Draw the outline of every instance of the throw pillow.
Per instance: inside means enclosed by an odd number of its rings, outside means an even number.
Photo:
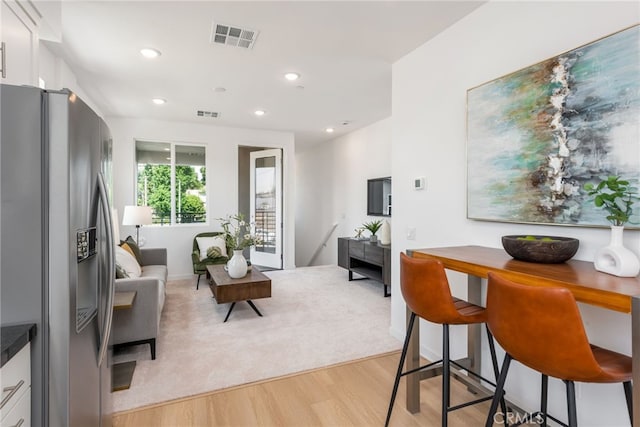
[[[223,235],[216,235],[218,236],[206,237],[196,237],[196,239],[200,253],[200,260],[207,258],[207,253],[208,249],[214,246],[218,247],[220,250],[220,256],[228,257],[227,253],[225,240]]]
[[[130,278],[123,266],[116,262],[115,266],[116,270],[116,279]]]
[[[134,278],[140,277],[141,273],[141,268],[134,256],[118,245],[115,249],[116,263],[121,265],[127,273],[129,277]]]
[[[123,243],[119,246],[121,247],[131,254],[131,255],[135,257],[135,254],[133,250],[129,244],[125,242],[126,243]]]
[[[141,252],[138,245],[134,239],[133,240],[132,236],[128,236],[124,241],[121,241],[121,245],[125,243],[128,245],[133,252],[134,257],[135,257],[138,264],[142,264],[142,257]]]
[[[207,258],[211,258],[212,259],[221,257],[221,252],[219,247],[217,246],[212,246],[207,249]]]

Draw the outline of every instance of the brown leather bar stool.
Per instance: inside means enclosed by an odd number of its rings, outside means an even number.
[[[507,353],[498,380],[496,395],[502,393],[511,361],[516,360],[542,374],[541,410],[531,416],[542,417],[544,423],[549,418],[561,424],[566,425],[547,413],[547,385],[549,376],[561,379],[566,383],[569,427],[577,426],[577,420],[574,382],[603,383],[623,382],[629,416],[632,421],[632,361],[630,357],[591,345],[588,340],[574,296],[568,289],[530,286],[514,283],[494,273],[489,273],[487,297],[488,325],[495,338]],[[494,398],[486,423],[487,427],[492,426],[499,401]]]
[[[435,259],[416,259],[400,253],[400,268],[401,290],[406,303],[411,312],[408,328],[398,367],[385,424],[388,427],[401,376],[413,374],[438,364],[442,364],[442,427],[447,426],[449,412],[471,405],[492,399],[492,395],[454,406],[450,406],[450,364],[466,371],[471,375],[494,386],[493,382],[471,371],[449,358],[449,325],[466,325],[486,322],[487,313],[484,308],[453,297],[452,296],[444,268],[441,262]],[[443,324],[443,359],[406,372],[402,371],[416,316],[435,323]],[[494,374],[497,379],[498,373],[498,367],[493,339],[488,329],[487,330]],[[503,396],[499,396],[498,401],[501,402],[503,413],[507,413]]]

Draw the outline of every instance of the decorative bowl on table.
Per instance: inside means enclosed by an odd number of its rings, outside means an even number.
[[[540,263],[561,263],[566,261],[573,257],[577,251],[579,246],[579,240],[574,238],[555,236],[525,235],[508,235],[502,237],[502,244],[505,251],[515,259],[529,262]]]

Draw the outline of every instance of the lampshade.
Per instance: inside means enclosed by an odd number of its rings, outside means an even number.
[[[152,208],[148,206],[125,206],[123,216],[123,225],[145,225],[152,224]]]

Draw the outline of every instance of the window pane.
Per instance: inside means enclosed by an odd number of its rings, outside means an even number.
[[[206,192],[205,147],[199,146],[176,145],[175,149],[176,163],[175,161],[176,223],[199,223],[206,222]]]
[[[199,223],[206,222],[206,192],[205,147],[201,146],[175,145],[176,144],[144,141],[136,141],[137,185],[137,204],[152,206],[154,224],[165,225],[172,224],[172,208],[175,215],[173,223]],[[175,156],[172,169],[171,155]]]
[[[255,231],[257,235],[262,240],[262,244],[254,246],[257,252],[275,253],[276,247],[276,170],[275,157],[256,158],[255,171]]]
[[[137,185],[137,205],[151,206],[153,210],[153,224],[167,225],[171,224],[171,163],[170,159],[171,151],[171,145],[168,143],[163,143],[140,141],[136,141]]]

